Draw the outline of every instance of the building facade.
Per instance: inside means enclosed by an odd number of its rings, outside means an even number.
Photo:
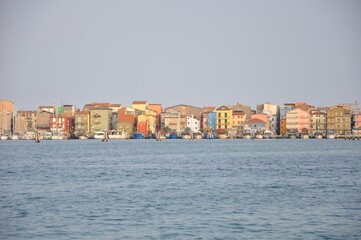
[[[340,135],[347,134],[352,131],[351,130],[351,112],[350,108],[342,104],[328,108],[327,113],[327,131],[331,131],[335,133]]]
[[[108,108],[97,107],[95,108],[90,108],[90,132],[94,133],[96,132],[107,131],[111,130],[112,118],[112,109]]]
[[[314,135],[316,133],[322,133],[324,136],[326,133],[327,115],[326,113],[319,111],[311,111],[310,118],[310,125],[311,123],[310,131],[311,135]]]
[[[217,130],[226,130],[224,131],[232,130],[232,125],[233,121],[232,120],[232,116],[233,112],[231,108],[227,106],[222,106],[216,109],[217,124]]]
[[[301,109],[295,109],[293,110],[288,112],[286,116],[286,128],[287,132],[307,133],[311,132],[310,131],[310,114],[308,111]]]
[[[74,114],[74,128],[75,134],[80,135],[86,134],[90,133],[90,113],[86,111],[79,111]]]

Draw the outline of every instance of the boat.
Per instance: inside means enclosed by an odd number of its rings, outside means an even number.
[[[327,131],[326,136],[327,139],[335,139],[335,135],[333,131]]]
[[[314,138],[317,139],[322,139],[323,137],[323,132],[319,131],[316,131],[314,134]]]
[[[267,139],[271,139],[273,134],[272,135],[272,131],[266,130],[264,133],[263,138]]]
[[[133,134],[133,139],[144,139],[144,135],[142,133],[138,132],[137,132]]]
[[[249,134],[245,134],[241,137],[244,139],[251,139],[251,135]]]
[[[182,134],[181,138],[184,139],[191,139],[191,135],[189,133],[185,133],[183,134]]]
[[[169,135],[169,139],[179,139],[179,137],[176,133],[172,133]]]
[[[300,138],[303,139],[309,139],[309,135],[307,134],[301,134]]]
[[[218,139],[227,139],[227,135],[224,133],[220,133],[217,135]]]
[[[193,136],[196,136],[193,138],[198,139],[203,139],[203,137],[201,133],[197,133]]]
[[[63,134],[56,133],[58,134],[53,134],[52,136],[52,140],[63,140],[68,138]]]
[[[255,138],[258,139],[263,139],[263,135],[259,133],[260,134],[256,134]]]
[[[105,135],[105,133],[103,132],[95,132],[94,137],[94,139],[104,139]]]
[[[109,139],[126,139],[126,138],[125,134],[123,134],[120,132],[110,132],[109,137]]]
[[[3,140],[8,140],[10,138],[6,135],[2,135],[0,139]]]
[[[16,134],[12,135],[10,135],[9,138],[11,140],[20,140],[20,136]]]
[[[52,140],[52,134],[49,132],[47,132],[43,134],[42,139],[45,140]]]
[[[79,136],[79,139],[82,140],[87,140],[89,138],[87,136],[83,135]]]

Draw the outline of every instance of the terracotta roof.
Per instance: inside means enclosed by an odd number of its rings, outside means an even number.
[[[121,107],[121,104],[110,104],[111,107]]]
[[[317,112],[312,112],[311,115],[328,115],[326,113],[319,111],[315,111]]]
[[[148,102],[146,101],[133,101],[132,105],[133,104],[145,104]]]
[[[78,111],[80,112],[75,112],[75,114],[89,114],[89,112],[87,111]]]
[[[261,123],[267,123],[257,118],[255,118],[253,119],[248,120],[244,123],[258,123],[256,122]]]

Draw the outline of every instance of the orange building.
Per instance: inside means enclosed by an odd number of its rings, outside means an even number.
[[[280,135],[285,135],[286,133],[286,118],[282,119],[280,121]]]
[[[148,129],[147,125],[149,125],[145,122],[138,122],[137,125],[137,132],[141,133],[142,134],[144,135],[142,136],[148,136]]]
[[[253,114],[251,115],[251,119],[259,119],[265,122],[266,122],[266,130],[270,130],[270,116],[268,114],[262,113],[258,113],[260,114]]]
[[[162,105],[160,104],[149,104],[148,107],[151,111],[152,110],[156,112],[156,129],[157,131],[161,129],[161,116],[162,110],[163,112]]]

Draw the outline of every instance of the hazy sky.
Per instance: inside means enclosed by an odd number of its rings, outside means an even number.
[[[38,105],[61,104],[74,104],[81,108],[85,103],[100,101],[130,105],[133,100],[147,100],[151,103],[161,103],[165,107],[183,103],[197,106],[214,105],[231,105],[237,102],[253,106],[268,100],[276,105],[286,102],[305,102],[318,106],[329,106],[344,102],[361,102],[361,1],[336,0],[280,1],[259,0],[241,1],[167,1],[94,1],[84,0],[56,1],[0,0],[0,99],[11,99],[21,109],[36,109]]]

